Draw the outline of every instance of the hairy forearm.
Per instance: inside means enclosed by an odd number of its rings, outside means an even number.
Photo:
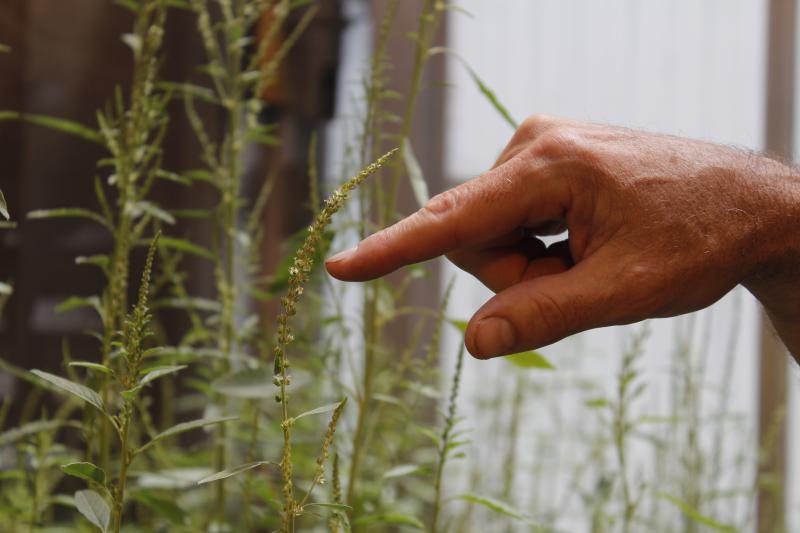
[[[754,178],[763,205],[760,211],[761,219],[755,252],[759,255],[757,267],[751,276],[743,283],[763,304],[776,331],[796,359],[800,362],[800,170],[781,165],[777,168],[768,163],[761,170],[768,174]]]

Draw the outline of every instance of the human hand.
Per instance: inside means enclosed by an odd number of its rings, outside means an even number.
[[[791,350],[800,350],[800,181],[791,168],[759,155],[698,141],[535,115],[523,123],[490,171],[437,196],[415,214],[363,240],[357,248],[336,255],[325,262],[330,275],[346,281],[362,281],[382,276],[400,267],[444,255],[497,293],[471,318],[466,334],[466,346],[475,357],[488,358],[550,344],[567,336],[588,329],[686,313],[712,304],[741,282],[762,301]],[[568,229],[568,239],[547,248],[536,236],[559,233]]]

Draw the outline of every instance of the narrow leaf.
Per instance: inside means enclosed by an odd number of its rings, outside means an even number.
[[[174,525],[184,525],[188,514],[176,504],[173,500],[156,495],[148,491],[140,491],[132,492],[131,496],[132,498],[168,520]]]
[[[10,215],[8,211],[7,206],[6,200],[3,194],[2,190],[0,190],[0,215],[2,215],[6,220],[10,220]]]
[[[77,122],[66,119],[44,115],[20,113],[9,111],[2,111],[0,114],[0,120],[23,120],[27,122],[59,131],[99,144],[103,144],[103,139],[99,132],[91,128]]]
[[[392,512],[388,513],[369,515],[362,515],[353,521],[353,525],[365,526],[374,524],[403,525],[412,527],[417,529],[424,530],[425,526],[419,519],[413,516]]]
[[[179,371],[188,367],[185,365],[173,365],[171,366],[165,366],[152,368],[146,370],[144,376],[139,380],[138,385],[140,387],[145,385],[159,378]]]
[[[424,469],[421,466],[412,464],[403,464],[395,467],[387,471],[383,474],[383,478],[387,479],[405,476],[419,472]]]
[[[504,360],[517,367],[526,369],[535,368],[546,369],[551,370],[555,368],[553,364],[546,359],[543,355],[535,351],[528,351],[502,357]]]
[[[91,362],[81,361],[73,361],[68,364],[68,366],[73,367],[80,367],[85,368],[108,375],[113,375],[113,370],[101,364]]]
[[[108,531],[110,520],[110,510],[108,505],[102,497],[97,492],[90,490],[82,490],[76,492],[74,496],[75,505],[79,512],[93,524],[99,528],[104,532]]]
[[[530,518],[506,503],[489,497],[480,496],[472,494],[461,494],[458,498],[474,504],[481,505],[497,513],[525,522],[529,522]]]
[[[81,427],[78,423],[55,420],[46,420],[44,421],[38,421],[30,422],[18,427],[16,427],[0,434],[0,448],[4,447],[30,435],[45,431],[50,432],[64,426],[75,427]]]
[[[68,475],[105,486],[106,480],[106,475],[104,470],[89,462],[76,462],[60,466],[61,470]]]
[[[467,66],[468,72],[480,91],[494,108],[511,127],[516,130],[518,127],[518,123],[513,118],[508,110],[500,101],[496,94],[483,81],[472,68],[468,67]]]
[[[91,220],[100,224],[107,228],[109,227],[105,219],[99,214],[87,209],[81,208],[53,208],[55,209],[34,210],[27,213],[27,218],[32,219],[55,218],[83,218]]]
[[[269,461],[258,461],[254,462],[248,463],[226,469],[203,478],[196,482],[199,485],[228,478],[249,470],[256,468],[260,466],[270,464],[278,466],[277,463]]]
[[[275,393],[273,384],[274,374],[271,369],[263,368],[257,368],[255,369],[247,369],[231,373],[221,377],[212,383],[212,388],[219,393],[236,398],[254,399],[273,398]]]
[[[204,248],[188,241],[184,239],[169,237],[165,236],[161,236],[158,243],[160,247],[168,248],[202,257],[209,259],[213,259],[213,254]]]
[[[307,416],[326,413],[332,411],[338,407],[342,402],[338,402],[326,405],[325,405],[302,413],[293,418],[296,420]]]
[[[195,429],[239,419],[237,417],[219,417],[215,418],[205,418],[178,424],[158,434],[136,451],[137,455],[152,446],[157,442],[163,439],[170,437]]]
[[[737,532],[736,528],[722,523],[708,516],[703,514],[693,507],[679,498],[659,492],[658,497],[671,503],[680,509],[686,517],[697,523],[704,525],[714,530],[729,533]]]
[[[73,395],[90,404],[105,414],[108,414],[102,399],[95,391],[85,386],[55,375],[34,368],[31,373],[61,390]]]
[[[304,505],[304,507],[310,507],[314,506],[319,507],[328,508],[341,511],[349,512],[353,510],[351,506],[343,504],[333,503],[312,502]]]
[[[420,207],[424,206],[430,198],[427,184],[420,165],[413,150],[410,140],[407,137],[402,139],[402,153],[404,162],[409,178],[413,193],[417,202]]]

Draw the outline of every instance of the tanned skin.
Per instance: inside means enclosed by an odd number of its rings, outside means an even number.
[[[761,300],[782,340],[796,357],[800,356],[800,174],[796,169],[761,155],[699,141],[537,115],[523,122],[490,171],[435,197],[418,212],[363,240],[357,248],[340,253],[325,262],[330,275],[345,281],[363,281],[383,276],[402,266],[444,255],[496,293],[471,318],[466,334],[467,349],[477,358],[489,358],[547,345],[578,332],[602,326],[633,323],[649,318],[679,315],[709,306],[740,283]],[[547,248],[536,236],[560,233],[567,228],[569,239]]]

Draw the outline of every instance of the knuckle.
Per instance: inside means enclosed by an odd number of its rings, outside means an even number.
[[[523,122],[522,122],[519,129],[530,133],[535,134],[544,130],[551,126],[556,122],[555,118],[545,114],[539,113],[528,116]]]
[[[451,188],[433,197],[422,207],[421,212],[425,215],[430,215],[436,217],[440,217],[454,211],[458,208],[461,194],[458,188]]]
[[[585,156],[587,151],[586,146],[579,131],[575,128],[571,127],[557,127],[549,130],[537,139],[532,148],[538,155],[550,158],[562,158],[567,157],[572,158]]]

